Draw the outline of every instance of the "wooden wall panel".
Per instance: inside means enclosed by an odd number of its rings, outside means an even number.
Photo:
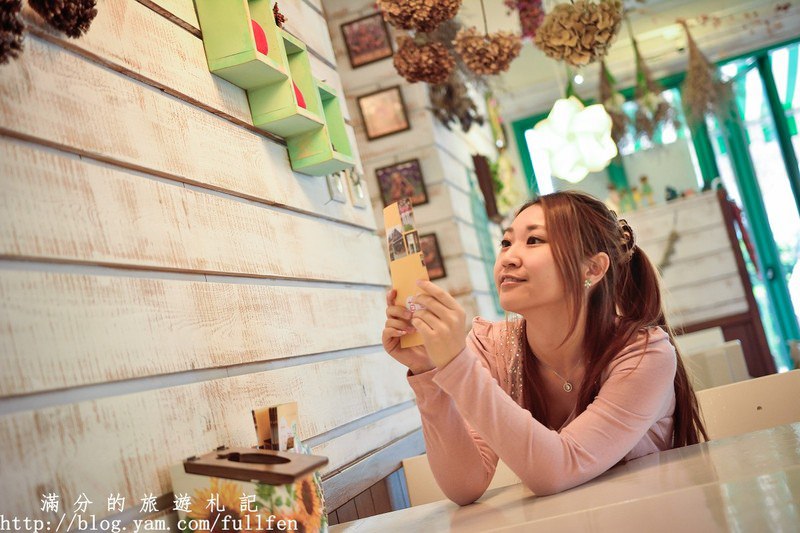
[[[30,28],[39,36],[58,45],[89,56],[114,70],[133,75],[151,84],[166,88],[185,100],[195,102],[243,124],[252,125],[246,91],[209,73],[202,40],[137,1],[128,0],[104,3],[99,9],[89,31],[79,39],[70,39],[63,33],[53,30],[27,5],[23,11]],[[190,12],[196,22],[193,3],[189,2],[187,9],[176,10],[183,16]],[[180,2],[161,2],[175,4],[176,9]]]
[[[674,244],[674,252],[670,259],[672,263],[677,264],[683,261],[697,259],[704,257],[711,253],[715,253],[725,250],[730,250],[727,239],[727,234],[724,226],[720,225],[699,230],[679,233],[679,238]],[[667,239],[652,239],[642,243],[641,247],[652,261],[657,264],[661,259],[667,247]],[[632,226],[634,233],[638,231],[636,227]]]
[[[425,449],[422,431],[418,430],[393,442],[376,453],[345,469],[337,475],[323,481],[323,490],[333,495],[329,498],[326,497],[326,504],[335,509],[368,488],[394,471],[400,469],[402,459],[423,453]],[[344,522],[341,513],[337,508],[340,522]]]
[[[39,499],[45,490],[59,493],[65,506],[83,491],[96,501],[112,491],[135,503],[144,493],[164,497],[171,489],[167,468],[181,459],[223,444],[254,444],[251,408],[297,400],[301,434],[331,458],[327,472],[348,472],[330,491],[333,499],[350,493],[353,472],[380,472],[388,463],[374,449],[388,450],[390,463],[420,424],[402,368],[378,347],[383,320],[383,291],[374,286],[389,283],[372,210],[329,201],[325,180],[293,173],[281,141],[252,128],[245,92],[208,73],[192,0],[129,0],[103,4],[87,36],[75,41],[49,30],[26,6],[29,33],[21,59],[4,66],[0,86],[0,238],[0,354],[4,370],[0,378],[0,476],[13,493],[4,492],[3,513],[39,517]],[[310,44],[313,73],[335,87],[341,84],[317,0],[287,0],[280,5],[290,19],[287,29]],[[245,279],[255,277],[291,278],[291,283]]]
[[[0,474],[5,487],[14,487],[14,491],[4,491],[3,512],[13,516],[41,516],[39,501],[43,492],[57,492],[63,502],[74,502],[81,492],[101,498],[110,493],[119,493],[131,502],[150,492],[159,495],[171,491],[168,468],[191,455],[210,450],[220,445],[254,445],[255,439],[250,409],[290,401],[298,401],[301,438],[306,439],[371,413],[408,400],[412,394],[406,383],[402,367],[380,352],[372,355],[334,360],[176,387],[7,415],[0,425],[0,447],[3,451]],[[332,464],[345,464],[338,457],[331,456]],[[98,518],[111,513],[98,511]]]
[[[178,372],[256,362],[358,347],[379,345],[385,314],[384,292],[314,288],[288,287],[29,272],[4,271],[0,271],[0,350],[5,371],[0,374],[0,396],[10,395]]]
[[[0,114],[0,132],[33,140],[69,151],[160,176],[225,192],[248,199],[295,208],[302,211],[325,213],[328,194],[324,180],[320,178],[293,178],[285,148],[265,137],[223,120],[186,102],[167,97],[160,91],[144,85],[74,55],[51,43],[29,36],[23,61],[17,61],[5,66],[0,86],[0,96],[6,108],[15,112]],[[345,221],[374,229],[374,219],[369,211],[331,202],[330,211]],[[75,120],[77,114],[86,115],[78,129]]]
[[[747,311],[748,307],[747,298],[739,274],[733,250],[731,246],[716,194],[712,192],[624,215],[631,225],[642,248],[656,266],[662,261],[669,246],[669,234],[675,230],[679,237],[673,244],[673,252],[662,272],[662,289],[669,322],[674,326],[683,326]]]
[[[387,270],[378,239],[368,231],[252,205],[142,178],[127,172],[15,143],[3,143],[0,147],[0,176],[13,176],[0,190],[0,200],[4,208],[0,214],[0,255],[170,270],[231,274],[257,277],[270,276],[355,282],[382,285],[388,282]],[[358,261],[360,269],[351,268],[354,260]]]
[[[193,1],[181,0],[137,0],[143,4],[155,9],[160,12],[163,12],[171,14],[193,28],[199,28],[199,25]]]
[[[680,288],[672,289],[668,288],[665,298],[668,318],[672,325],[678,326],[706,320],[731,314],[737,314],[747,311],[747,302],[738,272],[737,272],[720,279],[704,281],[692,286],[684,286]],[[697,319],[702,316],[702,320]]]
[[[715,194],[703,194],[697,196],[662,205],[623,215],[630,223],[636,233],[642,236],[641,242],[646,243],[652,240],[665,239],[673,229],[681,234],[687,231],[693,232],[718,227],[724,222]]]
[[[729,246],[724,250],[710,253],[704,256],[682,260],[676,260],[663,270],[662,275],[663,282],[674,290],[684,285],[695,283],[699,279],[711,279],[725,277],[731,274],[738,273],[735,259],[731,250]]]
[[[338,462],[329,464],[321,470],[324,478],[328,478],[344,467],[366,456],[371,452],[421,427],[420,413],[414,404],[410,407],[387,417],[359,428],[344,435],[330,440],[313,448],[313,452],[320,455],[336,457]]]
[[[331,64],[336,64],[336,59],[328,32],[328,27],[326,21],[322,15],[303,0],[279,0],[279,9],[286,17],[285,29],[305,42],[310,50]]]
[[[678,328],[682,328],[686,327],[687,331],[696,331],[696,327],[687,327],[689,326],[704,323],[715,320],[722,321],[719,317],[727,317],[736,315],[740,315],[748,311],[747,301],[738,296],[734,296],[731,300],[720,302],[715,302],[709,305],[705,305],[701,307],[689,309],[684,307],[676,310],[669,307],[667,313],[670,326]],[[733,340],[737,337],[734,337],[726,340]]]

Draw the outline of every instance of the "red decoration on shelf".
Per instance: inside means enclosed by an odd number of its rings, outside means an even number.
[[[268,43],[265,32],[259,24],[255,20],[251,20],[252,29],[254,34],[256,46],[257,51],[265,55],[269,54],[268,53]]]
[[[295,83],[294,84],[294,80],[292,83],[294,91],[298,106],[307,109],[307,108],[304,97],[302,93]]]

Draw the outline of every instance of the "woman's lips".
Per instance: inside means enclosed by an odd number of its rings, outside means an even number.
[[[526,281],[525,279],[512,276],[507,276],[505,275],[501,277],[500,287],[512,287],[517,285]]]

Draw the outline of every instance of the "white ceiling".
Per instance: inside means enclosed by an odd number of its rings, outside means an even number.
[[[703,51],[713,62],[800,36],[800,2],[783,0],[647,0],[642,3],[632,0],[626,0],[630,20],[642,54],[656,77],[685,70],[687,58],[684,48],[686,43],[684,34],[676,19],[687,19],[694,38]],[[562,95],[566,81],[566,71],[563,63],[549,59],[529,42],[525,42],[520,56],[513,62],[509,71],[497,77],[494,84],[500,98],[503,114],[507,120],[526,116],[547,110],[555,99]],[[606,58],[609,68],[617,79],[620,88],[632,85],[634,77],[633,50],[625,25]],[[489,31],[508,30],[520,32],[516,13],[509,14],[502,0],[484,0]],[[465,0],[458,16],[463,24],[483,27],[480,0]],[[594,97],[597,92],[598,65],[589,65],[582,72],[587,81],[577,90],[583,97]],[[546,7],[557,2],[545,0]],[[781,9],[788,2],[789,8]]]

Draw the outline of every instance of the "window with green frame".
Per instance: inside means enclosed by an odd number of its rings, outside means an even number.
[[[731,139],[725,137],[726,128],[737,125],[728,120],[723,126],[712,120],[692,128],[665,129],[656,133],[652,143],[631,137],[619,147],[623,158],[656,145],[664,145],[682,138],[690,140],[692,164],[699,184],[708,184],[719,175],[733,198],[744,207],[751,227],[763,272],[756,274],[754,263],[749,265],[756,294],[778,368],[785,369],[793,367],[788,355],[787,341],[800,338],[800,260],[800,173],[796,155],[800,147],[796,118],[800,113],[800,84],[798,80],[799,39],[718,62],[724,73],[731,77],[742,71],[753,71],[752,77],[734,85],[742,143],[737,145],[736,154],[730,154]],[[526,132],[546,115],[538,115],[515,121],[512,125],[529,188],[533,195],[539,192],[533,161],[526,140]],[[666,89],[665,95],[680,109],[680,92],[677,88],[685,75],[681,73],[659,80]],[[748,172],[750,184],[740,191],[739,183]],[[615,183],[619,184],[620,169],[616,169]],[[769,190],[765,203],[762,197],[764,189]],[[632,89],[622,92],[631,99]]]

